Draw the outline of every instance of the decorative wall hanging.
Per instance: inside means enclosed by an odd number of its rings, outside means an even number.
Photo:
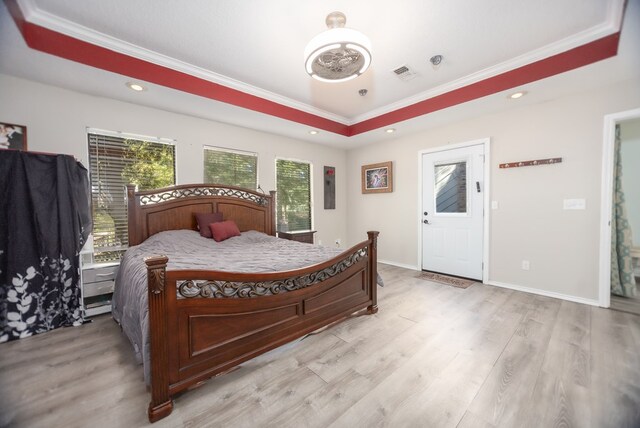
[[[328,166],[324,166],[324,209],[335,209],[335,167]]]
[[[10,149],[27,151],[27,131],[26,126],[12,124],[0,122],[0,149]]]
[[[533,166],[553,164],[562,162],[562,158],[561,157],[557,158],[551,158],[535,160],[506,163],[499,164],[499,168],[503,169],[506,168],[513,168],[529,166]]]
[[[7,190],[0,201],[0,343],[26,337],[63,326],[80,325],[83,321],[79,269],[79,253],[92,230],[92,222],[90,204],[91,198],[87,170],[70,155],[44,156],[40,154],[3,149],[0,153],[0,188]]]
[[[385,193],[393,191],[392,161],[366,165],[361,166],[361,180],[362,192],[363,194],[370,193]]]

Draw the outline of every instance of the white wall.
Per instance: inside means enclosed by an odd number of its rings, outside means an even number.
[[[380,230],[379,258],[418,268],[418,176],[418,152],[423,149],[490,137],[492,154],[489,163],[491,174],[491,199],[499,201],[500,209],[490,213],[490,280],[586,299],[597,299],[599,210],[603,115],[639,107],[640,103],[640,81],[628,82],[539,104],[520,107],[515,103],[512,110],[474,119],[346,152],[332,148],[197,118],[83,94],[0,74],[0,121],[27,125],[29,150],[70,153],[86,164],[87,158],[86,127],[177,139],[177,174],[179,183],[201,183],[203,144],[254,151],[259,154],[259,180],[265,191],[275,187],[275,156],[311,160],[314,165],[314,220],[319,238],[326,244],[340,237],[348,245],[365,239],[367,230]],[[394,161],[394,193],[361,195],[360,165],[388,160]],[[337,167],[337,210],[323,210],[322,165]],[[498,163],[561,156],[564,162],[558,165],[499,170]],[[586,198],[586,211],[562,211],[563,198]],[[529,272],[519,269],[523,258],[532,262]]]
[[[634,120],[621,123],[621,156],[623,176],[622,181],[623,188],[625,195],[628,218],[633,234],[633,245],[640,248],[640,120]]]
[[[347,207],[345,185],[346,151],[234,126],[80,93],[0,74],[0,121],[27,126],[28,150],[71,154],[88,166],[87,139],[86,127],[176,139],[177,184],[201,183],[203,179],[203,145],[211,145],[258,152],[259,183],[266,191],[275,189],[275,156],[313,161],[313,172],[314,226],[318,231],[316,237],[326,244],[332,243],[337,238],[346,241],[346,225]],[[336,167],[336,210],[324,210],[323,197],[323,169],[325,165]]]
[[[491,141],[491,158],[488,162],[491,176],[491,200],[499,201],[499,210],[491,210],[489,242],[490,248],[489,280],[594,301],[598,298],[598,266],[601,159],[604,115],[638,107],[640,103],[640,81],[633,81],[543,103],[519,107],[514,101],[514,108],[508,111],[481,117],[383,143],[352,150],[347,153],[347,188],[349,203],[348,234],[350,242],[356,242],[365,230],[380,230],[379,259],[419,268],[418,251],[420,217],[418,213],[418,154],[420,150],[489,137]],[[390,160],[394,163],[394,192],[386,194],[360,194],[360,165]],[[563,164],[500,170],[498,163],[545,158],[562,156]],[[588,208],[583,211],[563,211],[564,198],[586,198]],[[520,262],[525,259],[530,261],[530,271],[522,271]]]

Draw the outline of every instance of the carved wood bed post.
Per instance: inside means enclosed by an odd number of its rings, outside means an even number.
[[[268,193],[270,193],[272,206],[270,211],[271,219],[271,225],[272,233],[270,233],[270,235],[277,236],[276,218],[277,218],[276,207],[276,191],[272,190]]]
[[[166,339],[167,333],[166,298],[165,285],[166,267],[168,259],[165,255],[146,258],[148,282],[148,299],[151,355],[151,392],[152,398],[148,410],[149,422],[154,422],[167,416],[173,411],[173,401],[169,395],[168,348]]]
[[[372,304],[367,309],[368,314],[374,314],[378,312],[377,299],[377,238],[380,232],[376,231],[368,231],[367,233],[369,240],[368,252],[369,258],[369,277],[371,294]]]

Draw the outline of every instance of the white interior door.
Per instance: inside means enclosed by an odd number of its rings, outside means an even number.
[[[483,144],[423,154],[422,165],[423,184],[422,239],[422,269],[452,275],[482,280],[483,268],[483,238],[484,148]]]

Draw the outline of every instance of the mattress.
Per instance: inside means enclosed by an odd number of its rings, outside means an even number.
[[[133,345],[137,361],[143,364],[145,381],[150,384],[150,352],[147,289],[147,272],[144,258],[152,256],[165,255],[169,258],[167,270],[196,269],[251,273],[263,273],[292,270],[320,263],[335,257],[342,252],[339,248],[325,247],[281,239],[255,231],[244,232],[239,236],[220,242],[201,237],[198,232],[189,230],[175,230],[162,232],[152,236],[140,245],[131,247],[126,251],[117,274],[112,305],[113,316]],[[383,284],[378,276],[378,283]]]

